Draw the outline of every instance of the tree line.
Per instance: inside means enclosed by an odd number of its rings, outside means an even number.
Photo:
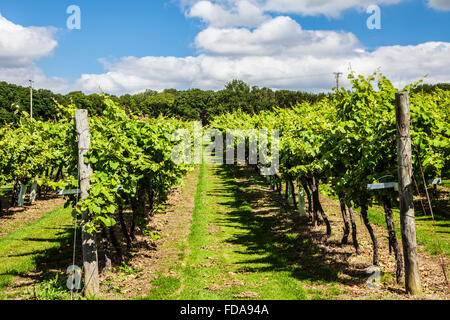
[[[233,80],[226,85],[224,89],[218,91],[195,89],[181,91],[176,89],[167,89],[161,92],[150,90],[133,95],[127,94],[120,96],[109,96],[113,101],[132,113],[155,118],[161,115],[169,117],[175,117],[185,120],[202,120],[205,125],[215,116],[241,109],[244,113],[255,114],[267,110],[271,110],[275,107],[288,108],[304,102],[315,103],[328,95],[324,93],[315,94],[301,91],[283,90],[273,90],[269,88],[260,88],[256,86],[251,87],[241,80]],[[33,90],[33,114],[35,119],[45,121],[57,119],[57,108],[56,103],[63,105],[73,104],[80,109],[87,109],[91,115],[101,115],[106,107],[102,96],[96,93],[88,95],[80,91],[71,92],[65,95],[56,94],[48,89]],[[26,87],[0,82],[0,126],[19,121],[21,111],[30,112],[30,89]],[[450,84],[443,83],[434,85],[424,84],[414,89],[415,92],[431,93],[437,89],[450,90]]]
[[[226,85],[224,89],[218,91],[195,89],[184,90],[168,89],[161,92],[150,90],[133,95],[127,94],[119,97],[111,95],[110,97],[113,101],[132,113],[155,118],[161,115],[169,117],[175,117],[185,120],[202,120],[206,125],[214,116],[239,109],[248,113],[256,113],[266,110],[271,110],[275,105],[284,108],[288,108],[297,103],[306,101],[313,102],[320,100],[326,94],[316,94],[298,91],[281,90],[277,91],[267,88],[251,87],[241,80],[233,80]],[[103,97],[96,93],[88,95],[78,91],[69,93],[65,95],[56,94],[49,90],[33,90],[33,114],[35,119],[44,121],[53,120],[57,117],[57,103],[64,105],[73,104],[80,109],[87,109],[91,115],[101,115],[106,108]],[[0,82],[0,126],[19,121],[21,111],[30,112],[30,88]]]

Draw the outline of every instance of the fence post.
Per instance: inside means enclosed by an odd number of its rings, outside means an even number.
[[[93,172],[91,167],[89,164],[85,164],[85,155],[88,153],[90,145],[90,138],[88,116],[88,111],[84,109],[75,111],[76,133],[77,131],[78,142],[79,168],[80,198],[83,199],[87,197],[88,193],[87,189],[90,183],[90,179]],[[85,296],[95,296],[99,291],[98,258],[95,234],[87,233],[83,226],[82,235],[82,245],[85,286]],[[90,216],[89,212],[83,212],[82,216],[83,224],[90,221]]]
[[[405,264],[405,281],[406,291],[413,295],[420,294],[421,290],[421,284],[417,248],[415,222],[412,187],[412,155],[410,129],[411,119],[410,115],[409,92],[396,92],[396,110],[397,132],[398,166],[399,193],[400,199],[400,216],[402,240]]]

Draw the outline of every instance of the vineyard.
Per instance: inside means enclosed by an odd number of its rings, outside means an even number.
[[[178,143],[173,133],[181,130],[194,137],[195,122],[168,117],[142,118],[105,95],[103,115],[89,115],[73,105],[64,106],[55,101],[56,120],[44,121],[31,119],[25,111],[18,122],[0,128],[0,298],[5,299],[81,299],[95,296],[106,299],[380,299],[406,299],[414,297],[429,299],[448,299],[448,261],[450,254],[449,200],[450,188],[450,91],[439,89],[425,93],[414,91],[419,82],[403,89],[409,91],[412,183],[409,187],[414,205],[421,287],[415,293],[408,289],[409,248],[404,248],[399,187],[398,115],[396,111],[396,88],[380,72],[366,78],[351,73],[352,90],[339,88],[319,101],[298,103],[290,108],[277,108],[251,113],[240,110],[216,115],[203,130],[214,129],[224,135],[231,130],[245,132],[278,131],[279,140],[269,139],[267,148],[273,152],[253,164],[246,153],[246,164],[236,162],[232,165],[211,163],[205,158],[201,164],[173,161],[173,153]],[[246,150],[251,149],[252,137],[244,135],[225,142],[226,150],[238,148],[238,141],[245,141]],[[261,173],[274,166],[279,161],[274,175],[264,177]],[[371,267],[379,276],[373,285],[369,280]]]

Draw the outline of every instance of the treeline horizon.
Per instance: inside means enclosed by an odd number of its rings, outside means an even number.
[[[144,92],[136,94],[127,94],[120,96],[106,94],[128,111],[141,116],[156,117],[162,115],[168,117],[176,117],[186,120],[200,120],[207,125],[212,117],[228,112],[232,112],[238,109],[250,114],[257,113],[264,110],[270,110],[275,107],[290,108],[298,103],[307,102],[313,103],[329,95],[331,93],[311,93],[304,91],[282,90],[275,90],[265,87],[261,88],[256,86],[251,87],[242,80],[233,80],[226,85],[224,89],[218,91],[197,89],[178,90],[174,89],[166,89],[161,92],[149,89]],[[64,95],[54,93],[50,90],[44,89],[33,89],[33,117],[38,120],[47,121],[57,119],[57,110],[55,101],[62,105],[74,104],[78,109],[87,109],[91,115],[101,115],[105,107],[101,93],[86,94],[80,91],[75,91]],[[10,123],[16,123],[20,118],[20,114],[24,111],[30,113],[30,88],[4,82],[0,82],[0,126]],[[438,87],[445,90],[450,90],[450,84],[442,83],[433,85],[425,84],[418,86],[414,91],[432,92]]]

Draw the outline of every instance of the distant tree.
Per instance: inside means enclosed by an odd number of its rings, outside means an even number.
[[[251,100],[250,104],[252,105],[255,112],[259,112],[265,110],[269,110],[276,106],[276,96],[274,91],[268,88],[260,88],[255,86],[252,88],[251,95]]]
[[[173,108],[175,100],[175,96],[173,93],[163,92],[152,96],[147,97],[143,102],[141,108],[143,115],[147,114],[153,117],[156,117],[160,115],[171,116],[173,112]]]
[[[177,94],[174,105],[173,110],[174,114],[186,119],[193,120],[200,120],[202,116],[201,115],[204,110],[207,113],[214,108],[213,102],[214,100],[214,91],[205,91],[198,89],[189,89],[191,90],[182,91]]]
[[[448,91],[450,90],[450,84],[446,83],[439,83],[437,84],[432,85],[430,84],[423,84],[418,86],[412,91],[417,92],[431,93],[435,91],[437,87],[438,88]]]
[[[216,92],[197,89],[192,89],[181,91],[174,89],[166,89],[159,93],[154,90],[149,90],[136,94],[126,94],[120,97],[110,96],[112,100],[116,102],[129,112],[137,115],[155,117],[161,115],[178,117],[189,120],[200,120],[204,123],[208,123],[211,118],[217,115],[239,109],[247,113],[255,113],[265,110],[269,110],[276,106],[283,108],[288,108],[304,101],[314,102],[323,98],[326,94],[315,94],[298,91],[281,90],[275,91],[269,88],[260,88],[256,86],[251,87],[243,81],[235,79],[226,84],[225,88]],[[65,95],[55,94],[48,90],[33,90],[33,112],[35,119],[46,120],[55,118],[57,114],[54,100],[64,105],[72,103],[81,109],[87,109],[90,114],[101,115],[105,107],[102,96],[96,93],[87,95],[80,91],[71,92]],[[0,81],[0,125],[7,123],[13,123],[19,119],[18,111],[24,111],[29,112],[30,95],[29,88],[6,83]],[[450,90],[450,84],[440,84],[436,85],[423,85],[414,90],[433,91],[437,86],[443,89]]]
[[[251,101],[250,88],[246,83],[240,80],[233,80],[226,85],[225,89],[217,92],[217,102],[220,106],[221,111],[231,112],[240,108],[245,112],[251,113],[255,111],[251,105]]]

